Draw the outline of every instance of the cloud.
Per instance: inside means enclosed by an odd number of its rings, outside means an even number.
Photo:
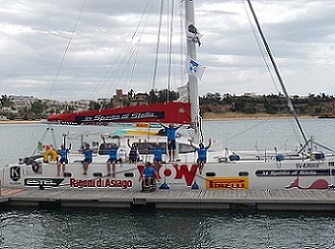
[[[102,97],[111,97],[119,87],[127,92],[131,87],[137,92],[148,92],[153,86],[158,89],[167,88],[169,84],[174,91],[185,81],[186,74],[182,64],[187,59],[179,54],[186,51],[178,44],[183,40],[179,20],[179,3],[175,1],[174,19],[166,16],[172,11],[167,8],[172,6],[172,1],[164,1],[162,27],[156,76],[153,75],[156,55],[160,5],[161,1],[153,0],[70,1],[42,0],[30,1],[20,0],[14,1],[0,0],[0,78],[1,94],[14,95],[30,95],[40,98],[48,98],[60,100],[95,99]],[[335,73],[333,68],[335,60],[334,42],[335,4],[332,0],[287,1],[283,0],[263,1],[252,1],[265,35],[270,45],[290,94],[307,95],[311,93],[317,94],[323,92],[330,95],[335,94]],[[253,92],[257,94],[277,93],[279,87],[274,85],[267,71],[259,48],[255,40],[254,25],[251,16],[246,13],[248,6],[241,1],[231,0],[197,0],[195,1],[196,26],[203,36],[202,45],[198,50],[197,61],[207,68],[199,87],[199,92],[202,96],[208,92],[228,93],[240,95],[246,92]],[[169,46],[170,39],[168,35],[173,30],[173,46]],[[172,20],[175,24],[172,30],[169,24]],[[169,78],[168,71],[173,74]],[[171,59],[171,66],[167,65]]]

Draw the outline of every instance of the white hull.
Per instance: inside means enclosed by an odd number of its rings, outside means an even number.
[[[196,160],[194,153],[187,153],[179,156],[179,161],[174,163],[164,163],[158,173],[160,178],[156,181],[159,188],[164,182],[172,189],[190,189],[195,182],[200,189],[211,189],[220,191],[226,189],[283,189],[287,188],[316,189],[326,189],[333,185],[333,180],[331,175],[335,173],[334,166],[335,158],[332,157],[320,160],[313,159],[276,161],[274,157],[263,160],[247,160],[231,161],[218,158],[218,153],[209,152],[208,160],[201,175],[199,172],[197,166],[194,162]],[[55,162],[49,163],[43,163],[41,158],[36,160],[39,165],[38,170],[31,165],[21,164],[8,165],[0,170],[0,175],[3,188],[39,188],[41,185],[44,188],[94,188],[98,190],[104,189],[117,190],[130,190],[141,191],[140,173],[144,166],[144,161],[136,164],[122,163],[116,164],[116,172],[115,177],[107,176],[107,171],[106,162],[109,156],[105,155],[98,155],[94,157],[94,162],[90,164],[86,175],[83,175],[83,171],[81,161],[83,156],[78,154],[71,157],[70,162],[66,167],[65,172],[65,177],[57,176],[57,167]],[[147,161],[152,161],[152,155],[141,155]]]

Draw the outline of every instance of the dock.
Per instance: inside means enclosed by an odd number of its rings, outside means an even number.
[[[29,189],[3,189],[1,193],[0,202],[0,206],[5,207],[32,207],[39,208],[43,207],[64,208],[113,208],[134,209],[138,208],[165,209],[213,210],[238,210],[261,211],[335,211],[335,190],[301,190],[297,189],[283,190],[224,190],[220,191],[206,190],[188,190],[184,191],[170,190],[157,190],[153,192],[138,192],[131,190],[124,190],[116,191],[89,189],[47,189],[43,190]]]

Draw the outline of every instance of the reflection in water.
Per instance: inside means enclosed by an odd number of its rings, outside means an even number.
[[[1,248],[314,248],[335,248],[334,239],[334,215],[300,214],[295,213],[273,214],[260,214],[199,211],[171,211],[157,210],[149,211],[109,210],[75,209],[53,210],[32,210],[5,210],[1,212],[0,236]]]

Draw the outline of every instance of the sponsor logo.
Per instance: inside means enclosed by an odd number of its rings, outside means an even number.
[[[112,180],[108,178],[106,179],[101,179],[103,178],[96,179],[84,180],[80,179],[70,178],[70,187],[75,188],[97,188],[95,187],[102,188],[120,188],[125,189],[132,188],[133,184],[134,183],[130,180]]]
[[[125,113],[106,115],[101,115],[101,114],[89,116],[76,116],[76,122],[80,123],[82,122],[86,123],[87,121],[88,123],[95,122],[103,122],[122,121],[130,120],[145,119],[143,118],[148,119],[148,118],[155,119],[159,118],[160,119],[164,118],[164,112],[157,112],[151,111],[153,112],[147,111],[142,111],[144,112]]]
[[[21,175],[20,167],[14,166],[15,167],[11,167],[10,170],[10,178],[14,181],[18,181],[20,179]]]
[[[206,178],[206,189],[248,189],[248,178],[246,177],[213,177],[209,178]]]
[[[64,180],[61,178],[25,178],[24,181],[24,185],[27,186],[43,186],[52,187],[56,187]]]
[[[259,177],[277,177],[296,176],[328,176],[330,173],[331,172],[327,169],[304,169],[306,170],[300,169],[296,169],[298,170],[257,170],[255,174]],[[332,174],[334,174],[335,172],[334,170],[332,170]]]
[[[186,165],[181,165],[175,164],[170,168],[166,168],[162,167],[158,173],[158,178],[161,178],[161,176],[169,177],[171,176],[176,180],[184,178],[185,182],[186,182],[187,186],[191,186],[193,184],[196,173],[198,168],[197,164],[194,164],[189,167]],[[142,175],[144,169],[144,165],[137,165],[138,170],[141,175]]]

